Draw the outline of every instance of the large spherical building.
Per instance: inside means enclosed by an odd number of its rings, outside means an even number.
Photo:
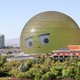
[[[20,39],[20,43],[21,51],[25,53],[48,53],[53,51],[51,50],[55,50],[61,48],[67,48],[68,45],[80,45],[80,30],[78,26],[74,20],[68,16],[62,13],[54,11],[46,11],[48,12],[44,12],[37,15],[31,18],[25,25],[22,31]]]

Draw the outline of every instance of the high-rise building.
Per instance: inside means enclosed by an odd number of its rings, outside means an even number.
[[[4,48],[4,45],[5,39],[3,34],[0,34],[0,48]]]

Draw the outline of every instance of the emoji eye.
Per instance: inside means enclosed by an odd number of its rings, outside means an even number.
[[[31,37],[30,39],[26,39],[26,47],[31,48],[33,44],[33,41]]]
[[[40,38],[40,40],[42,44],[46,44],[49,43],[49,36],[50,35],[47,34],[39,36]]]
[[[44,40],[44,43],[48,43],[49,41],[48,37],[47,39],[46,37]]]

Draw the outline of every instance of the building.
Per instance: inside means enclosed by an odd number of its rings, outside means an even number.
[[[67,58],[72,57],[76,58],[80,57],[80,47],[79,49],[80,45],[68,45],[68,49],[64,49],[54,50],[53,49],[52,54],[47,55],[47,56],[55,59],[56,60],[65,60]]]
[[[68,45],[68,49],[73,50],[80,50],[80,45]]]
[[[54,50],[57,50],[61,48],[67,48],[68,45],[80,45],[80,29],[79,27],[73,19],[65,14],[60,12],[54,11],[45,11],[47,12],[43,12],[36,15],[29,20],[25,25],[22,31],[20,39],[20,45],[21,51],[27,54],[31,54],[44,53],[51,53],[53,49]]]
[[[0,34],[0,48],[4,48],[5,45],[4,44],[5,39],[3,34]]]

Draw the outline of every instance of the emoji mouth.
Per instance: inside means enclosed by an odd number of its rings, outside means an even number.
[[[40,47],[41,46],[37,47],[40,48]]]

